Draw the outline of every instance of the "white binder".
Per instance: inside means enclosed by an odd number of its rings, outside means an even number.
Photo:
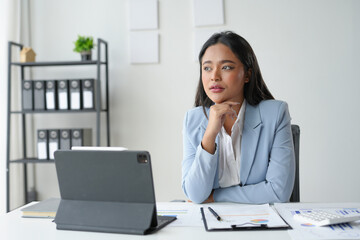
[[[59,130],[57,129],[53,129],[55,130],[48,130],[48,136],[49,154],[49,159],[54,159],[54,152],[60,148],[59,139]]]
[[[46,84],[46,101],[45,99],[46,105],[46,109],[49,110],[55,110],[56,106],[55,105],[55,82],[53,81],[47,81]]]
[[[91,91],[84,91],[83,94],[84,94],[83,98],[84,102],[84,109],[90,109],[94,108],[93,101],[93,92]]]
[[[80,80],[71,80],[70,83],[70,109],[74,110],[78,110],[81,108],[81,104],[80,87]]]
[[[38,142],[37,147],[38,155],[38,159],[47,159],[47,145],[46,147],[47,143],[45,142]]]
[[[80,92],[71,92],[71,109],[76,110],[80,109]]]
[[[83,109],[93,109],[94,107],[94,79],[84,79],[83,82]]]
[[[59,149],[59,146],[57,142],[49,142],[49,159],[54,159],[54,152]]]
[[[68,85],[66,80],[60,80],[58,83],[58,99],[59,109],[63,110],[67,110],[69,105],[68,102]]]
[[[39,159],[48,159],[48,145],[47,134],[47,130],[38,130],[37,148],[38,158]]]

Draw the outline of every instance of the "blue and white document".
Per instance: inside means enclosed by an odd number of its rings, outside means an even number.
[[[343,215],[360,215],[360,203],[275,203],[274,205],[279,214],[283,217],[286,222],[290,224],[293,229],[288,231],[289,235],[295,240],[318,239],[360,239],[360,221],[332,225],[319,227],[309,223],[296,221],[293,217],[297,214],[320,210]]]
[[[257,229],[257,227],[264,227],[268,229],[277,228],[288,228],[288,225],[283,220],[268,204],[258,205],[232,204],[205,204],[203,209],[206,220],[208,230],[224,229],[245,228],[248,230],[251,228]],[[218,220],[208,209],[209,206],[214,210],[221,219],[222,220]]]

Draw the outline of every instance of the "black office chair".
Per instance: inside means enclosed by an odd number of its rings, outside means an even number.
[[[300,127],[297,125],[291,125],[292,134],[294,146],[295,156],[295,165],[296,169],[295,174],[295,179],[294,186],[292,194],[290,198],[290,202],[300,202],[300,195],[299,176],[299,151],[300,131]]]

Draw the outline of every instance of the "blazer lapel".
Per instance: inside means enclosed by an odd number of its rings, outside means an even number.
[[[241,143],[240,170],[241,185],[245,185],[247,181],[254,159],[262,126],[262,124],[258,105],[254,106],[247,104],[246,107],[244,126],[243,130]]]
[[[204,115],[200,125],[203,129],[204,130],[206,130],[208,123],[208,117],[207,119],[205,115]],[[209,117],[210,110],[209,108],[205,108],[207,116]]]

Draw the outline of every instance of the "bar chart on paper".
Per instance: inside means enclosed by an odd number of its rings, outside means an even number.
[[[204,208],[204,215],[209,229],[223,229],[232,228],[232,226],[243,227],[247,226],[250,227],[259,226],[266,223],[266,226],[271,228],[280,227],[286,227],[288,226],[279,216],[268,204],[258,205],[246,205],[242,204],[236,205],[223,205],[217,204],[213,205],[209,204],[216,212],[221,218],[221,221],[218,221],[207,208]]]
[[[349,209],[347,210],[335,210],[331,212],[328,210],[323,210],[305,211],[299,212],[301,211],[296,211],[293,215],[294,219],[302,223],[312,224],[318,226],[322,226],[348,223],[360,220],[360,214],[358,214],[356,209],[354,210]]]
[[[332,213],[340,214],[346,216],[356,215],[360,215],[360,208],[356,208],[350,207],[351,208],[334,207],[330,205],[322,207],[318,205],[311,206],[310,204],[298,205],[297,207],[293,207],[297,205],[281,204],[275,204],[275,206],[280,215],[291,225],[294,230],[289,232],[289,233],[293,239],[360,239],[360,221],[330,225],[326,226],[319,227],[309,223],[296,221],[294,218],[295,215],[300,214],[307,213],[320,210]]]

